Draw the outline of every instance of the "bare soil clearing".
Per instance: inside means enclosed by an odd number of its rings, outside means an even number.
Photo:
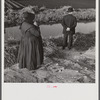
[[[70,50],[67,49],[63,50],[61,48],[62,43],[61,38],[53,39],[45,39],[43,40],[44,48],[44,63],[39,69],[30,71],[26,69],[19,69],[18,64],[16,64],[16,57],[18,49],[18,45],[14,45],[17,43],[13,41],[13,45],[8,42],[9,44],[8,48],[6,45],[5,54],[5,62],[6,66],[4,72],[4,81],[7,82],[13,82],[17,83],[22,82],[43,83],[95,83],[95,45],[95,37],[94,33],[91,33],[91,35],[84,37],[85,36],[81,34],[76,36],[78,36],[78,37],[76,41],[77,43],[77,45],[76,46],[74,42],[74,47]],[[80,43],[85,40],[84,44],[86,45],[82,45],[82,47]],[[87,39],[89,43],[90,42],[88,45],[87,41]],[[58,43],[59,45],[56,44]],[[85,50],[84,48],[85,46]]]

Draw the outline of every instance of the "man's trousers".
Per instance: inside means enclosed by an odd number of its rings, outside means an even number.
[[[69,31],[70,32],[66,32],[64,35],[63,44],[63,48],[67,47],[67,45],[69,49],[71,49],[73,41],[73,32]]]

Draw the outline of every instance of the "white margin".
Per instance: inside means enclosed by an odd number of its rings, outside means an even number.
[[[98,29],[99,31],[98,24],[99,20],[98,19],[98,14],[99,16],[98,12],[99,8],[98,10],[98,0],[96,0],[96,76],[95,80],[96,78],[96,83],[93,83],[96,85],[97,91],[97,96],[99,96],[98,89],[99,85],[98,87],[99,83],[98,85],[99,80],[98,82],[99,78],[99,68],[98,63],[99,65],[99,58],[98,60],[99,56],[98,53],[99,55],[98,50],[98,46],[99,42],[98,44],[99,40],[98,42],[99,38],[99,33]],[[1,53],[2,57],[1,62],[2,60],[2,68],[1,66],[2,72],[2,100],[4,100],[3,97],[5,96],[4,91],[4,1],[6,0],[1,0],[1,9],[2,7],[1,19],[2,25],[1,23],[2,27],[2,30],[1,28],[2,32],[1,34],[2,34],[1,40],[2,42],[2,46],[1,50],[2,52]],[[21,85],[23,87],[29,85],[34,85],[32,84],[29,83],[29,84],[24,85],[26,84],[15,84],[15,87],[17,85]],[[47,84],[45,84],[43,85],[44,89],[44,91],[46,86],[45,85]],[[61,87],[62,86],[63,88],[63,86],[59,84],[57,85]],[[11,86],[12,83],[8,84],[7,85]],[[78,84],[75,83],[76,87]],[[81,84],[81,88],[83,85],[83,84]],[[91,83],[90,85],[88,83],[87,85],[89,85],[90,87]],[[16,98],[13,99],[16,100]],[[68,83],[67,85],[69,85]],[[71,83],[70,85],[72,85]],[[14,83],[13,84],[14,86]],[[86,82],[85,84],[86,85]],[[64,91],[64,88],[63,89]],[[73,97],[73,94],[72,95]]]

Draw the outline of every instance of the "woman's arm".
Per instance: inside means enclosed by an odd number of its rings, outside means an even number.
[[[37,37],[41,36],[40,35],[40,32],[32,27],[29,29],[29,31],[30,33]]]

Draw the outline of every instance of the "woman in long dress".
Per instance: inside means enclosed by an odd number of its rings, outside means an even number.
[[[43,62],[43,49],[42,40],[39,27],[34,25],[33,22],[33,21],[35,17],[35,15],[31,13],[26,12],[25,14],[24,12],[24,16],[25,20],[22,24],[20,28],[22,33],[22,35],[19,48],[18,58],[19,68],[26,68],[30,70],[34,70],[38,68],[38,66],[40,66]]]

